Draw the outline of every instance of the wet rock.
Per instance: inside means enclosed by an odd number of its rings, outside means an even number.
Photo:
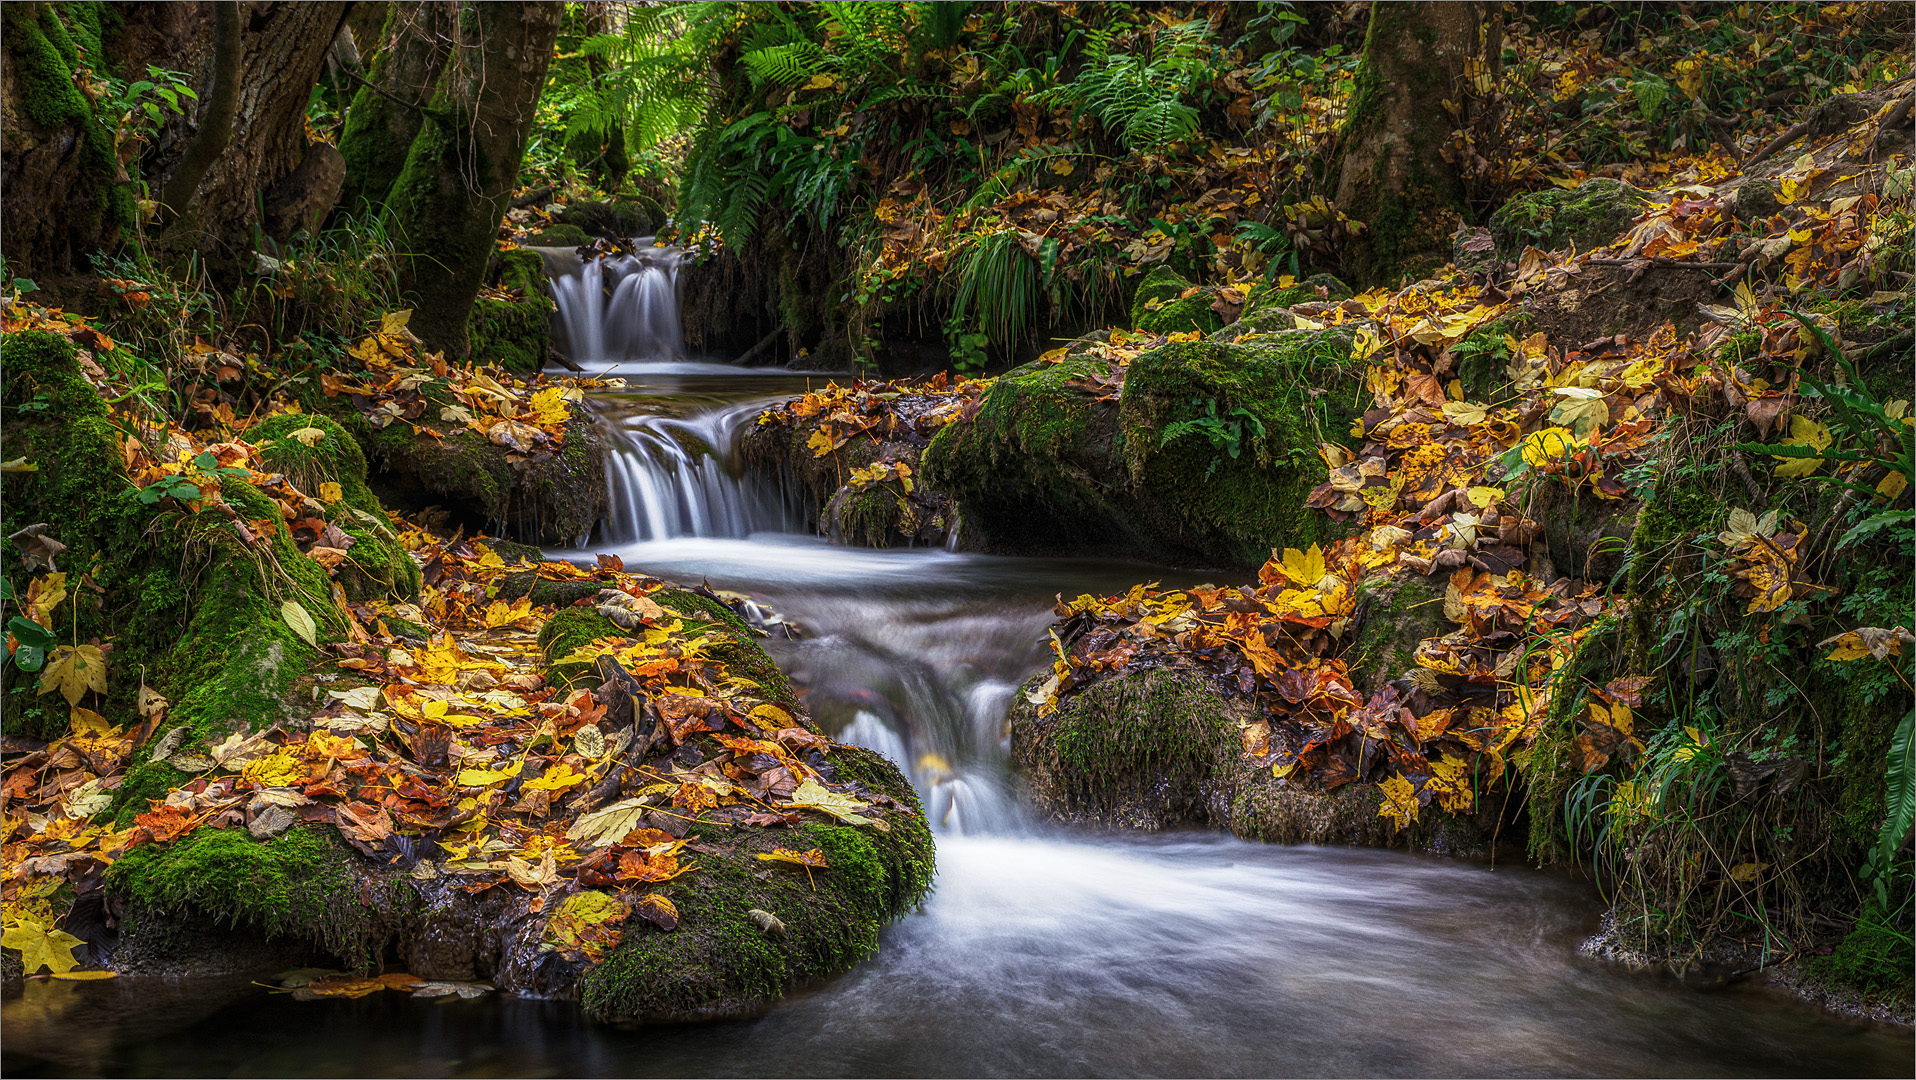
[[[1057,821],[1151,831],[1188,827],[1220,828],[1246,839],[1274,842],[1399,847],[1454,854],[1487,852],[1499,834],[1497,810],[1488,807],[1468,816],[1446,815],[1433,806],[1406,830],[1397,831],[1377,812],[1381,801],[1375,785],[1354,783],[1325,791],[1308,779],[1275,778],[1268,768],[1243,758],[1237,726],[1257,714],[1249,698],[1221,693],[1205,674],[1159,669],[1101,680],[1064,697],[1053,714],[1044,717],[1020,694],[1010,713],[1012,756],[1038,809]]]

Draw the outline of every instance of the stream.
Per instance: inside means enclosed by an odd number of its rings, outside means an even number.
[[[1006,710],[1018,684],[1047,663],[1043,634],[1055,594],[1121,590],[1142,579],[1189,584],[1191,575],[1138,565],[834,547],[806,535],[801,505],[777,480],[742,474],[733,455],[738,436],[764,402],[805,390],[805,375],[733,368],[687,357],[670,312],[672,259],[632,260],[609,286],[562,276],[556,288],[576,356],[628,384],[596,402],[619,448],[606,478],[614,509],[586,547],[550,553],[568,559],[617,552],[630,570],[748,593],[803,629],[802,638],[765,643],[826,730],[894,758],[916,782],[939,837],[936,888],[920,910],[886,931],[878,956],[752,1020],[626,1029],[588,1021],[574,1004],[513,998],[292,1001],[240,980],[31,981],[0,1015],[0,1063],[7,1075],[946,1076],[1107,1075],[1909,1076],[1909,1036],[1844,1022],[1750,984],[1710,992],[1577,959],[1576,944],[1597,929],[1603,903],[1586,881],[1529,869],[1375,850],[1257,845],[1209,834],[1103,834],[1057,829],[1029,816],[1006,765]]]

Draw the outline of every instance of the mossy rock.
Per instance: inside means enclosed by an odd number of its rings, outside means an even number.
[[[882,929],[911,910],[929,890],[934,868],[934,842],[911,785],[892,763],[869,750],[838,746],[828,755],[841,780],[854,779],[870,792],[896,799],[912,811],[886,815],[887,830],[809,821],[790,831],[742,830],[716,854],[700,856],[699,869],[662,889],[679,911],[680,924],[669,934],[632,919],[619,946],[603,963],[585,972],[580,997],[589,1014],[605,1019],[678,1022],[745,1015],[760,1011],[789,991],[848,970],[877,951]],[[777,847],[820,850],[830,867],[810,874],[755,858]],[[766,932],[749,917],[753,909],[770,912],[784,924],[783,934]],[[702,828],[709,843],[720,833]]]
[[[325,570],[295,547],[276,504],[243,480],[225,479],[219,494],[243,520],[265,523],[266,539],[242,542],[221,513],[193,514],[140,502],[120,460],[120,432],[106,416],[106,404],[80,374],[72,344],[39,331],[10,334],[0,345],[0,367],[5,373],[2,447],[9,459],[24,457],[38,469],[9,477],[3,512],[5,535],[37,522],[67,546],[60,568],[90,567],[104,594],[79,591],[55,612],[79,640],[112,641],[106,694],[87,703],[115,723],[129,723],[142,679],[173,701],[168,720],[189,725],[197,739],[237,726],[260,726],[289,716],[284,696],[316,651],[285,624],[280,605],[289,600],[303,604],[326,638],[344,633]],[[0,675],[0,709],[7,731],[51,737],[66,727],[65,701],[34,692],[34,679],[10,663]],[[9,540],[0,551],[5,566],[21,567],[19,546]],[[14,580],[21,594],[28,587],[22,575]]]
[[[492,285],[516,295],[514,299],[504,300],[480,296],[475,300],[469,324],[470,356],[474,363],[497,365],[522,376],[536,372],[544,366],[550,342],[550,320],[555,307],[549,295],[543,257],[524,248],[494,253],[489,274]]]
[[[1415,653],[1422,640],[1442,636],[1455,628],[1445,616],[1443,602],[1447,583],[1442,577],[1428,578],[1408,572],[1397,574],[1380,572],[1360,583],[1357,593],[1357,615],[1354,632],[1343,654],[1353,687],[1369,695],[1415,668]]]
[[[200,934],[181,942],[180,930],[204,918],[224,927],[242,949],[252,937],[298,941],[358,970],[374,969],[413,898],[405,877],[369,872],[330,828],[301,827],[262,842],[241,829],[200,828],[173,842],[138,846],[111,866],[105,879],[108,893],[126,906],[117,964],[123,968],[177,974],[183,969],[212,975],[234,966],[217,955],[181,955],[181,946],[208,947]]]
[[[758,644],[751,628],[735,613],[718,600],[688,590],[672,588],[651,593],[651,599],[681,616],[687,637],[710,632],[722,640],[708,648],[707,654],[725,664],[729,673],[758,683],[762,697],[783,706],[803,726],[812,727],[786,677]],[[591,607],[570,607],[555,614],[542,627],[536,641],[548,665],[548,679],[556,685],[597,685],[587,664],[560,664],[561,659],[598,638],[626,636],[627,632]]]
[[[1650,194],[1619,181],[1602,177],[1586,181],[1573,189],[1553,188],[1512,199],[1491,216],[1489,227],[1498,252],[1505,259],[1515,259],[1527,246],[1545,250],[1559,250],[1574,245],[1581,252],[1609,244],[1628,231]]]
[[[553,218],[558,225],[577,227],[592,236],[609,239],[629,239],[650,235],[668,218],[655,201],[642,196],[610,201],[582,201],[570,203]]]
[[[419,567],[398,541],[396,526],[367,484],[367,465],[361,446],[337,422],[323,415],[286,414],[265,419],[247,432],[248,439],[260,448],[263,468],[286,475],[293,485],[311,497],[320,498],[326,484],[338,484],[341,498],[326,506],[326,519],[354,541],[335,574],[349,597],[356,600],[388,597],[404,601],[417,599],[422,583]]]
[[[575,248],[591,244],[593,238],[577,225],[551,224],[526,240],[527,246]]]
[[[1411,827],[1397,832],[1377,811],[1381,801],[1374,784],[1349,784],[1328,792],[1276,777],[1242,758],[1238,724],[1259,715],[1246,697],[1221,693],[1213,677],[1193,671],[1162,668],[1101,679],[1064,696],[1053,713],[1044,717],[1019,693],[1010,712],[1012,756],[1037,807],[1058,821],[1145,830],[1203,827],[1225,829],[1242,838],[1270,842],[1379,846],[1458,853],[1487,851],[1496,832],[1496,814],[1486,808],[1472,815],[1451,815],[1429,807]]]
[[[1210,299],[1201,293],[1187,298],[1181,297],[1193,284],[1168,267],[1161,265],[1150,270],[1139,283],[1132,299],[1131,316],[1133,326],[1141,331],[1156,334],[1196,331],[1206,333],[1214,332],[1222,326],[1222,319],[1210,306]]]
[[[438,439],[398,422],[377,429],[342,399],[325,399],[340,425],[357,439],[370,462],[377,467],[371,478],[383,498],[402,510],[444,504],[468,514],[476,531],[510,535],[542,544],[574,544],[587,535],[604,515],[607,499],[604,477],[605,448],[601,434],[589,419],[575,414],[564,427],[564,442],[558,449],[527,456],[492,442],[483,435],[465,428]]]
[[[1349,333],[1341,330],[1260,336],[1229,344],[1214,341],[1170,344],[1131,361],[1117,405],[1098,400],[1084,382],[1108,373],[1105,362],[1086,356],[1016,369],[995,381],[974,417],[945,427],[923,454],[927,483],[956,500],[962,520],[961,542],[974,549],[1006,554],[1097,553],[1170,563],[1237,567],[1259,565],[1273,546],[1303,547],[1330,539],[1334,525],[1302,504],[1325,473],[1313,447],[1349,427],[1335,410],[1350,399]]]
[[[1341,301],[1354,295],[1349,286],[1336,276],[1326,273],[1316,273],[1285,286],[1271,281],[1261,282],[1248,293],[1242,318],[1254,312],[1274,308],[1288,308],[1297,304],[1324,301]]]

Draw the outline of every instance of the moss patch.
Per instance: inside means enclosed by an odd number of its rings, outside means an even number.
[[[1515,258],[1526,246],[1555,251],[1574,245],[1581,252],[1611,243],[1628,229],[1649,196],[1644,192],[1614,179],[1598,178],[1586,181],[1573,189],[1550,188],[1511,200],[1493,214],[1488,225],[1499,252],[1506,258]]]
[[[1193,285],[1169,267],[1161,265],[1149,271],[1139,283],[1133,297],[1131,313],[1133,327],[1149,333],[1160,334],[1195,331],[1210,333],[1222,327],[1222,319],[1210,306],[1210,299],[1202,293],[1186,298],[1181,295]]]
[[[107,888],[128,903],[134,922],[160,921],[194,912],[206,914],[230,926],[256,929],[270,938],[284,935],[304,938],[360,970],[377,965],[388,932],[378,912],[409,888],[404,882],[377,886],[384,904],[371,904],[363,894],[348,851],[330,830],[301,827],[264,843],[237,829],[199,829],[172,843],[141,845],[115,863],[108,871]],[[164,932],[142,924],[139,932]]]
[[[550,337],[550,318],[555,306],[548,294],[542,257],[536,252],[520,249],[494,253],[492,284],[515,297],[509,300],[480,296],[474,302],[468,328],[471,361],[480,364],[494,364],[520,375],[535,373],[544,366]]]
[[[336,575],[352,600],[388,596],[402,600],[417,599],[422,582],[418,566],[398,543],[394,523],[367,485],[367,464],[359,444],[336,422],[324,416],[294,414],[271,417],[248,431],[249,438],[260,447],[263,467],[286,475],[293,485],[310,496],[320,497],[326,483],[337,483],[341,493],[339,500],[327,506],[325,518],[354,541]],[[310,446],[293,432],[323,432]]]

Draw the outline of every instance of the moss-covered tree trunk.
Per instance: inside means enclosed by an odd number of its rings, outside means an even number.
[[[111,118],[96,115],[95,106],[74,82],[75,71],[101,55],[99,5],[34,3],[9,3],[0,10],[5,45],[0,54],[0,176],[6,198],[0,202],[0,243],[15,273],[57,273],[83,264],[84,253],[111,245],[134,220],[134,200],[127,186],[119,182]]]
[[[410,327],[432,346],[460,359],[469,353],[468,320],[517,176],[563,11],[562,3],[468,3],[459,15],[458,46],[386,202],[396,241],[405,253],[403,287],[415,308]]]
[[[1463,107],[1467,64],[1482,48],[1486,5],[1479,2],[1382,2],[1374,5],[1339,154],[1333,163],[1337,209],[1366,227],[1345,245],[1344,270],[1366,284],[1394,274],[1419,256],[1446,251],[1466,208],[1460,177],[1441,151],[1459,122],[1447,105]]]
[[[392,4],[379,41],[368,45],[373,57],[367,79],[351,100],[339,146],[346,159],[347,174],[339,205],[343,212],[357,214],[383,206],[425,118],[423,111],[443,73],[451,51],[456,23],[456,5],[446,0],[409,0]]]

